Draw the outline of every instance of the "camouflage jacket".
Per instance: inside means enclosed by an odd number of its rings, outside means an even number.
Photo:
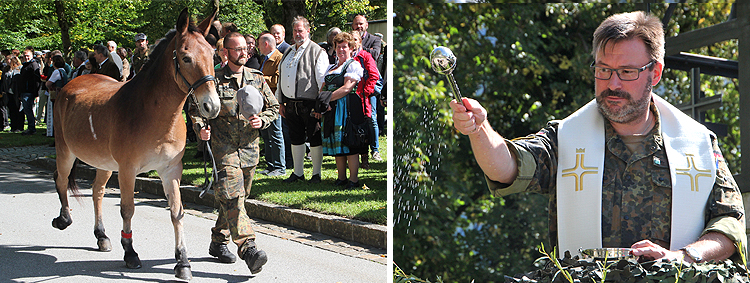
[[[242,168],[257,166],[259,159],[259,143],[260,129],[254,129],[250,124],[249,120],[240,114],[236,93],[240,86],[252,85],[262,93],[265,105],[262,112],[258,114],[263,122],[262,129],[267,128],[271,122],[278,118],[279,112],[279,104],[263,77],[262,73],[251,68],[243,67],[243,74],[244,84],[240,84],[238,80],[233,77],[230,68],[226,65],[223,69],[216,69],[215,80],[218,95],[221,102],[221,109],[218,117],[209,121],[211,128],[211,143],[212,151],[217,163],[226,166],[236,166]],[[194,129],[197,133],[205,124],[195,108],[191,107],[189,113],[194,123]]]
[[[149,53],[150,53],[149,49],[135,49],[131,58],[131,69],[135,74],[139,73],[144,64],[147,63],[149,59]],[[124,76],[130,75],[128,74],[124,74]]]
[[[602,234],[604,247],[629,247],[637,241],[647,239],[668,249],[671,237],[671,180],[666,153],[663,146],[658,110],[652,103],[651,110],[657,118],[655,127],[636,148],[635,153],[631,152],[609,122],[605,124],[605,134],[606,146],[602,194]],[[490,190],[497,197],[519,192],[534,192],[550,196],[549,201],[549,226],[550,240],[554,246],[557,241],[556,173],[557,169],[557,131],[558,121],[550,121],[546,127],[535,134],[507,142],[518,163],[518,176],[512,184],[504,184],[487,179]],[[739,247],[745,247],[746,238],[745,231],[744,208],[741,193],[732,176],[718,146],[716,138],[712,133],[711,140],[717,165],[717,175],[705,212],[705,226],[703,234],[713,231],[722,233],[734,241]]]

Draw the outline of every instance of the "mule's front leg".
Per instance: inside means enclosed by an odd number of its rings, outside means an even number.
[[[99,251],[109,252],[112,248],[110,239],[106,235],[103,221],[102,202],[105,192],[106,184],[113,172],[98,169],[92,188],[92,197],[94,205],[95,221],[94,234],[97,239],[97,243]]]
[[[159,170],[158,173],[161,177],[165,193],[170,207],[171,219],[173,225],[175,236],[175,259],[178,261],[174,269],[176,277],[185,280],[190,280],[192,277],[190,266],[183,238],[183,232],[182,219],[184,216],[184,211],[181,199],[181,193],[179,189],[179,183],[182,172],[182,167],[181,158],[176,158],[177,162],[173,162],[166,170]]]
[[[184,212],[181,200],[181,194],[180,196],[179,186],[176,187],[178,188],[168,195],[168,199],[170,206],[171,218],[175,234],[175,259],[178,261],[174,269],[176,277],[185,280],[190,280],[192,277],[189,260],[188,259],[185,245],[183,239],[182,219],[184,216]],[[165,184],[165,186],[165,192],[167,189]]]
[[[134,202],[134,193],[135,173],[131,170],[123,170],[122,165],[118,174],[118,179],[120,187],[121,197],[121,203],[120,208],[123,221],[123,228],[121,232],[121,243],[125,252],[124,259],[127,267],[133,269],[141,267],[141,262],[132,245],[133,242],[132,237],[131,222],[135,207]]]

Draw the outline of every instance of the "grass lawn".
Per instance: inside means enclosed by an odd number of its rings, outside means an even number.
[[[0,148],[17,147],[25,146],[42,145],[50,145],[54,141],[54,137],[46,137],[46,125],[42,123],[36,125],[36,133],[32,135],[27,135],[25,136],[20,133],[12,133],[5,131],[0,133]]]
[[[277,177],[270,177],[259,174],[255,175],[251,192],[251,198],[295,208],[342,216],[378,224],[386,225],[387,187],[387,160],[379,162],[370,159],[371,169],[359,169],[359,177],[362,188],[351,190],[345,190],[332,184],[338,178],[334,158],[326,156],[323,161],[323,169],[321,174],[322,182],[318,184],[310,184],[300,181],[290,184],[282,183],[293,171],[288,169],[286,175]],[[183,168],[182,184],[202,185],[204,181],[203,163],[201,159],[192,158],[196,151],[197,143],[189,143],[186,148],[186,152],[183,158]],[[383,158],[387,156],[386,137],[380,137],[380,151]],[[305,160],[305,177],[309,179],[312,174],[312,161]],[[258,170],[263,170],[265,165],[259,165]],[[150,172],[151,176],[156,176],[155,172]],[[264,164],[262,156],[260,164]],[[209,174],[211,169],[209,164]]]
[[[340,187],[334,187],[333,182],[337,179],[336,167],[334,158],[325,156],[323,161],[322,184],[310,184],[298,181],[292,184],[281,183],[293,172],[288,170],[286,176],[270,177],[259,174],[255,175],[251,192],[251,198],[295,208],[340,216],[378,224],[386,225],[387,189],[387,160],[380,162],[370,161],[372,169],[359,169],[359,177],[362,188],[351,190],[344,190]],[[51,144],[55,139],[41,135],[46,131],[45,124],[37,124],[37,134],[27,136],[23,136],[19,133],[0,132],[0,148]],[[202,160],[192,158],[196,151],[197,143],[188,143],[183,159],[183,169],[182,184],[202,185],[204,181],[203,164]],[[385,137],[380,137],[380,151],[383,158],[387,158],[387,141]],[[305,177],[309,179],[312,174],[312,162],[305,160]],[[149,176],[156,177],[156,172],[150,172]],[[263,171],[265,165],[260,165],[258,169]],[[264,164],[262,156],[260,164]]]

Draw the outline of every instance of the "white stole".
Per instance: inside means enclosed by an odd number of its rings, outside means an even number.
[[[558,248],[561,254],[568,249],[573,255],[581,248],[602,248],[601,208],[602,186],[606,145],[604,128],[605,118],[600,114],[595,99],[559,123],[558,130],[557,210]],[[681,248],[697,240],[704,228],[704,211],[716,177],[716,163],[710,139],[710,132],[703,126],[658,96],[652,95],[653,100],[659,112],[663,139],[669,165],[672,186],[671,243],[669,249],[674,250]]]

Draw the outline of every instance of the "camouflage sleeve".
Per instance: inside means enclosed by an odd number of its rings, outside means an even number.
[[[518,176],[512,184],[505,184],[490,180],[485,175],[490,191],[496,196],[502,196],[520,192],[533,192],[543,194],[548,194],[555,189],[557,162],[557,121],[551,121],[547,126],[535,134],[520,138],[510,141],[506,141],[510,150],[516,158],[518,166]]]
[[[265,129],[269,127],[270,123],[277,119],[279,116],[279,104],[274,93],[273,93],[268,85],[263,78],[261,79],[262,83],[262,92],[264,96],[264,110],[259,115],[259,116],[263,122],[262,129]]]
[[[717,232],[723,234],[733,241],[738,249],[741,253],[742,260],[744,261],[747,240],[744,215],[744,207],[742,195],[730,171],[718,145],[716,137],[711,135],[714,156],[716,159],[717,171],[715,183],[711,194],[709,198],[706,214],[707,224],[701,236],[710,232]],[[735,254],[733,258],[741,255]]]
[[[490,179],[485,175],[488,186],[490,190],[495,197],[500,197],[512,194],[526,191],[533,178],[537,166],[536,161],[532,153],[509,140],[505,140],[506,144],[507,144],[512,156],[516,158],[516,162],[518,167],[518,174],[513,183],[509,184],[501,183]]]

